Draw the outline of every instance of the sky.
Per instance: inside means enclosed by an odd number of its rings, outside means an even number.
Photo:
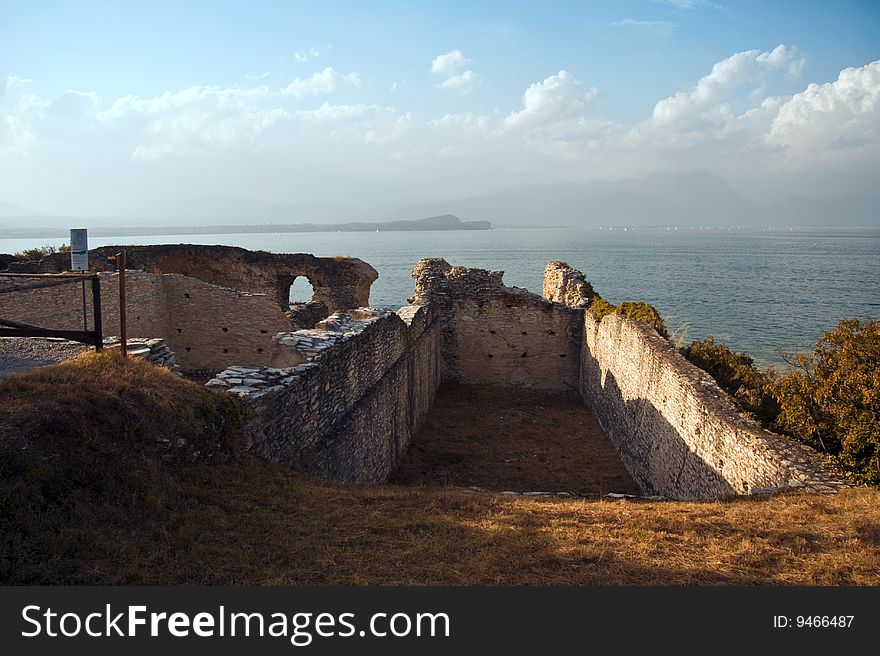
[[[663,0],[588,2],[197,2],[64,2],[0,1],[0,201],[50,214],[129,217],[182,215],[203,199],[253,199],[264,203],[353,206],[367,220],[405,205],[438,203],[525,184],[550,184],[635,178],[660,171],[706,170],[726,178],[742,195],[766,203],[797,193],[845,199],[876,192],[880,158],[880,2],[734,2],[727,0]]]

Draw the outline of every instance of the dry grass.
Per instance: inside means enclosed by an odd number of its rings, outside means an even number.
[[[220,423],[212,413],[218,397],[198,386],[137,363],[86,359],[0,381],[0,450],[0,580],[7,583],[365,584],[611,584],[680,585],[703,584],[880,584],[880,491],[860,488],[832,496],[797,494],[755,500],[703,503],[530,499],[444,488],[346,487],[314,482],[252,455],[235,455],[233,438],[215,436]],[[78,392],[98,405],[85,436],[82,424],[37,420],[66,407],[58,400],[69,394],[59,381],[78,381]],[[188,443],[199,444],[213,456],[192,459],[192,449],[156,450],[156,429],[184,431],[189,423]],[[124,439],[100,432],[103,421],[117,429],[136,419]],[[62,485],[58,474],[72,458],[77,479]],[[87,461],[98,486],[82,475]],[[77,368],[92,369],[93,377],[78,377]],[[194,409],[190,417],[178,399],[186,399]]]

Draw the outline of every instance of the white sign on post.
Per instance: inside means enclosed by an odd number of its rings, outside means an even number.
[[[89,267],[88,264],[88,244],[87,229],[70,229],[70,236],[71,260],[71,271],[87,271]]]

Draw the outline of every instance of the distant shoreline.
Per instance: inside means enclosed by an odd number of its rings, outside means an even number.
[[[149,237],[180,235],[217,235],[329,233],[410,232],[441,231],[475,231],[562,230],[629,231],[731,233],[740,232],[753,233],[843,231],[880,231],[880,226],[846,226],[780,225],[702,226],[685,225],[677,226],[640,225],[494,225],[488,221],[462,221],[451,215],[426,219],[379,222],[356,222],[340,224],[277,224],[132,227],[89,227],[89,236],[94,238]],[[10,228],[0,227],[0,240],[69,240],[69,228],[60,226],[38,227],[26,224],[34,218],[21,218],[22,227]],[[87,227],[89,220],[70,218],[69,227]],[[3,217],[0,221],[11,221],[15,217]]]
[[[453,215],[443,215],[414,220],[405,220],[374,222],[357,222],[326,224],[305,223],[279,224],[185,226],[131,227],[100,227],[90,228],[90,236],[97,237],[142,236],[164,235],[225,234],[335,232],[392,232],[458,230],[491,230],[491,223],[487,221],[462,221]],[[59,227],[50,227],[42,228],[29,226],[18,228],[0,228],[0,238],[16,239],[37,238],[63,238],[69,235],[68,229]],[[88,222],[81,220],[72,220],[71,228]],[[27,221],[33,221],[32,217]]]

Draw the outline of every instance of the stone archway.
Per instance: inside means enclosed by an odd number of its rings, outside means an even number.
[[[315,292],[314,285],[308,276],[296,276],[288,291],[288,300],[290,306],[310,303],[315,301]]]

